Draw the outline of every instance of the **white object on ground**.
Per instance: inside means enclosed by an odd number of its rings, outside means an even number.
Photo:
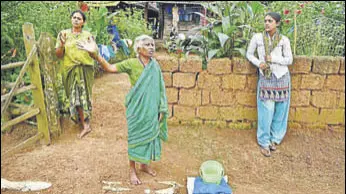
[[[102,183],[106,185],[102,187],[103,190],[117,192],[129,191],[132,189],[128,188],[121,187],[117,186],[122,184],[121,182],[105,181],[103,179]]]
[[[25,192],[28,191],[38,191],[49,188],[53,184],[45,182],[41,182],[35,181],[36,182],[30,181],[23,181],[21,182],[9,181],[5,179],[1,178],[1,189],[18,190]]]
[[[106,181],[102,181],[103,184],[111,185],[115,185],[122,184],[121,182],[116,182]]]
[[[188,194],[193,194],[194,186],[195,178],[197,177],[187,177],[187,188]],[[223,177],[226,183],[228,182],[228,178],[227,175]]]
[[[170,188],[158,190],[155,190],[155,194],[172,194],[176,193],[176,189],[177,191],[179,188],[180,187],[184,187],[178,183],[174,181],[161,181],[157,183],[159,183],[168,185],[172,186]]]
[[[120,187],[104,186],[103,186],[102,189],[104,190],[116,192],[129,191],[132,189]]]

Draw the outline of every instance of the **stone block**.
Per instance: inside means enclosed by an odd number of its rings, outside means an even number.
[[[218,75],[223,74],[230,74],[232,71],[232,61],[230,59],[226,58],[222,58],[218,59],[213,59],[208,62],[208,65],[207,70],[210,74],[214,74]]]
[[[172,73],[170,72],[163,72],[162,75],[163,73],[163,77],[165,84],[166,87],[172,87],[173,85]]]
[[[292,74],[296,74],[300,73],[303,74],[307,74],[311,72],[312,60],[312,58],[305,56],[294,56],[293,65],[290,65],[288,66],[291,73]]]
[[[230,74],[232,75],[227,75],[222,77],[222,88],[227,89],[235,89],[233,90],[240,89],[244,89],[246,84],[246,76],[244,75],[240,75]]]
[[[325,79],[326,76],[324,75],[311,74],[307,75],[302,75],[301,88],[302,89],[318,90],[323,88],[324,83]]]
[[[203,106],[197,108],[197,117],[202,118],[200,119],[213,120],[218,120],[219,118],[219,108],[214,106],[205,106],[201,107]]]
[[[318,57],[314,57],[313,62],[313,73],[322,74],[322,75],[329,74],[338,74],[340,67],[340,61],[338,58],[330,56],[322,56]]]
[[[295,74],[296,75],[292,75],[291,78],[291,89],[294,90],[299,90],[301,85],[301,81],[302,79],[301,75]]]
[[[193,89],[180,89],[179,94],[179,104],[182,105],[193,106],[197,106],[201,105],[202,93],[202,91],[201,90]]]
[[[237,92],[236,95],[236,99],[237,103],[243,105],[252,107],[256,107],[257,105],[257,96],[256,92]]]
[[[315,123],[319,121],[319,110],[320,109],[311,107],[305,108],[306,107],[302,108],[298,107],[299,108],[296,108],[295,116],[292,121],[295,121],[303,123]]]
[[[173,85],[174,87],[183,88],[193,88],[195,86],[196,80],[196,74],[194,73],[174,73],[173,76]]]
[[[155,59],[157,60],[160,65],[162,73],[163,72],[175,72],[179,70],[179,63],[177,58],[169,56],[170,55],[157,55]]]
[[[180,68],[179,70],[182,72],[187,72],[194,73],[201,72],[202,70],[202,60],[197,56],[190,56],[187,58],[182,58],[179,60],[179,64]]]
[[[228,106],[235,105],[236,103],[235,94],[234,92],[219,90],[216,89],[211,91],[210,100],[211,98],[211,104],[215,105]]]
[[[309,106],[310,104],[310,91],[304,90],[300,90],[298,91],[291,91],[291,106],[294,107],[305,106]]]
[[[345,108],[345,93],[340,93],[338,103],[338,107],[343,108]]]
[[[254,76],[248,75],[247,78],[247,84],[246,88],[252,91],[257,91],[258,76]]]
[[[178,89],[176,88],[166,88],[166,94],[168,103],[177,103],[179,99],[178,98]]]
[[[253,121],[257,120],[257,110],[256,108],[238,107],[220,107],[220,118],[227,121],[247,120],[249,120]]]
[[[202,90],[202,105],[207,105],[211,103],[210,97],[211,93],[210,95],[211,92],[208,90]]]
[[[343,109],[322,109],[320,115],[320,122],[327,124],[344,124],[345,122],[345,110]]]
[[[332,108],[336,107],[337,103],[338,96],[336,92],[328,92],[314,91],[312,92],[311,103],[312,105],[319,108]]]
[[[289,121],[294,120],[296,112],[296,108],[295,108],[291,106],[289,111],[289,115],[288,119]]]
[[[236,74],[256,74],[257,70],[257,67],[251,64],[248,60],[244,58],[240,58],[234,57],[232,60],[233,72]]]
[[[331,90],[345,91],[345,75],[329,75],[326,80],[325,83],[325,88]]]
[[[198,88],[205,89],[220,88],[221,84],[221,78],[219,76],[208,74],[208,73],[204,71],[199,74],[197,84],[198,84]]]
[[[178,119],[179,120],[191,120],[195,119],[196,115],[195,114],[195,107],[191,107],[178,105],[174,105],[173,108],[174,117]]]

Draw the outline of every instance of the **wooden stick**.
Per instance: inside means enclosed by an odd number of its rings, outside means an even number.
[[[44,96],[42,87],[41,74],[39,64],[38,55],[36,52],[33,56],[32,64],[28,68],[28,72],[30,77],[31,83],[37,87],[37,89],[33,90],[32,93],[33,98],[35,106],[35,107],[39,108],[40,112],[36,117],[38,126],[38,132],[42,132],[44,138],[44,142],[46,145],[50,144],[50,134],[48,126],[48,121],[44,99]],[[29,23],[24,23],[23,27],[22,27],[24,43],[27,56],[29,56],[30,50],[31,50],[36,47],[35,34],[33,26],[33,24]]]
[[[23,66],[25,63],[25,61],[19,61],[21,62],[17,62],[4,65],[1,65],[1,70],[5,70],[14,68]]]
[[[23,93],[30,90],[36,89],[36,86],[35,86],[31,84],[32,85],[25,86],[18,89],[14,91],[14,92],[13,96]],[[1,102],[7,99],[10,95],[10,93],[6,94],[1,96]]]
[[[40,113],[40,110],[37,108],[29,110],[27,113],[26,113],[20,116],[5,123],[1,126],[1,132],[7,131],[5,130],[9,128],[9,127],[24,121],[25,120],[34,116]]]
[[[40,140],[43,136],[44,135],[40,132],[39,131],[36,135],[15,146],[6,151],[2,154],[1,155],[1,156],[8,155],[14,153],[14,152],[29,146],[35,143]]]
[[[10,112],[12,116],[16,116],[24,114],[30,110],[31,108],[32,110],[32,107],[27,105],[12,103],[11,102],[8,109],[9,111],[7,112]]]

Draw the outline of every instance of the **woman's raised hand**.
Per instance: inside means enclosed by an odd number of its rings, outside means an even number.
[[[93,55],[97,55],[98,51],[98,47],[94,39],[94,37],[89,37],[88,40],[81,41],[77,41],[76,45],[77,47],[78,48],[86,51]]]
[[[65,45],[66,39],[66,33],[61,33],[63,32],[59,33],[58,37],[59,35],[59,39],[61,43],[61,47],[63,47]]]

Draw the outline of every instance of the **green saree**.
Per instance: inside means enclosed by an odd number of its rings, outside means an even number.
[[[125,105],[127,109],[126,114],[128,129],[128,150],[129,160],[147,164],[151,161],[156,161],[161,159],[161,140],[167,141],[168,137],[167,119],[168,113],[168,107],[164,81],[162,75],[159,65],[153,58],[148,65],[144,69],[137,81],[127,95]],[[159,113],[163,113],[163,117],[160,123],[158,119]]]

